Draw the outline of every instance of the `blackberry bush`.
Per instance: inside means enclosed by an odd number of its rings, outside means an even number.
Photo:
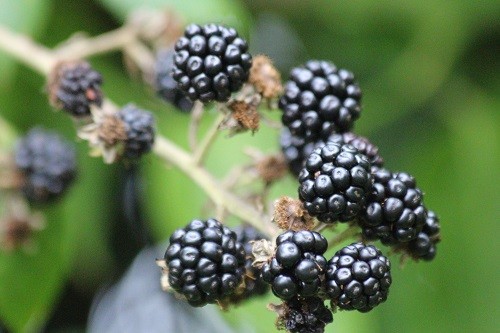
[[[44,202],[61,196],[75,178],[77,166],[76,159],[76,154],[73,145],[55,133],[39,128],[34,128],[27,133],[17,144],[15,150],[15,165],[22,175],[23,179],[22,191],[28,199],[33,202]]]
[[[262,276],[263,280],[271,285],[273,293],[278,297],[284,300],[289,300],[296,296],[305,297],[317,296],[319,290],[321,285],[321,276],[324,274],[326,266],[326,260],[323,255],[326,250],[328,245],[326,239],[320,234],[316,232],[304,230],[295,232],[290,230],[280,235],[276,240],[276,250],[273,258],[262,266]]]
[[[407,242],[415,239],[425,223],[426,216],[424,207],[422,202],[423,198],[422,191],[416,187],[415,179],[410,175],[406,173],[393,173],[385,169],[380,169],[373,172],[374,183],[367,200],[367,207],[360,220],[364,236],[368,239],[379,239],[385,244],[395,244],[403,242]]]
[[[215,24],[207,24],[203,26],[192,24],[185,29],[184,36],[179,39],[175,45],[174,67],[172,76],[177,82],[179,87],[192,101],[199,100],[204,103],[212,101],[227,102],[232,93],[239,90],[248,77],[252,62],[252,58],[248,51],[247,42],[239,36],[235,29]]]
[[[332,223],[336,221],[344,222],[352,220],[360,213],[363,208],[372,184],[372,178],[370,172],[370,164],[366,156],[358,152],[353,146],[334,143],[328,143],[323,147],[314,149],[307,159],[305,166],[299,174],[299,196],[310,215],[316,216],[319,221],[326,223]]]
[[[368,312],[381,303],[386,301],[392,280],[390,272],[390,262],[377,248],[372,245],[366,245],[362,243],[354,243],[339,250],[328,262],[325,283],[326,289],[326,293],[335,305],[344,310],[357,310],[361,312]]]
[[[351,72],[344,69],[339,69],[333,64],[327,61],[309,60],[304,66],[293,68],[290,73],[290,80],[286,83],[284,93],[279,102],[279,106],[283,112],[282,121],[292,134],[303,137],[308,141],[324,140],[334,132],[345,132],[351,129],[355,120],[359,118],[361,110],[361,91]]]
[[[209,219],[205,221],[199,220],[193,220],[184,228],[176,230],[170,237],[170,244],[167,249],[164,256],[168,270],[168,281],[171,287],[185,298],[190,305],[199,307],[211,303],[220,302],[234,294],[242,282],[245,271],[245,250],[243,245],[238,241],[235,233],[215,219]]]

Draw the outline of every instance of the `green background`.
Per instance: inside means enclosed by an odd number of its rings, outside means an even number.
[[[500,167],[500,1],[372,1],[184,0],[174,1],[94,0],[71,1],[59,0],[0,0],[0,22],[52,48],[79,30],[95,35],[119,26],[131,9],[147,4],[154,8],[173,8],[188,22],[219,22],[234,26],[249,39],[252,53],[266,53],[272,57],[286,79],[290,67],[309,59],[325,59],[354,72],[364,93],[362,115],[354,130],[378,145],[389,169],[406,171],[414,175],[425,194],[425,206],[437,212],[441,220],[442,238],[436,259],[430,263],[407,263],[402,269],[397,266],[399,258],[393,255],[393,283],[388,301],[370,313],[336,313],[326,332],[495,332],[500,326],[500,273],[498,240]],[[80,178],[64,200],[45,210],[49,226],[35,237],[39,251],[30,257],[22,253],[0,254],[0,320],[13,331],[30,331],[43,325],[61,305],[58,301],[68,285],[75,291],[90,298],[102,284],[119,275],[135,252],[116,234],[120,204],[116,196],[124,173],[122,166],[106,166],[98,159],[88,158],[86,144],[79,141]],[[157,241],[164,240],[173,229],[196,217],[207,217],[211,213],[203,210],[206,197],[190,180],[172,168],[165,168],[153,155],[142,162],[142,194],[144,213]],[[59,130],[68,138],[75,139],[72,121],[49,107],[43,90],[44,79],[29,68],[19,65],[0,51],[0,115],[14,124],[21,134],[38,123]],[[151,90],[127,74],[118,53],[91,58],[92,65],[103,73],[105,80],[104,93],[119,104],[133,102],[155,113],[162,134],[185,147],[188,116],[178,113],[155,97]],[[246,161],[241,149],[251,145],[270,152],[278,149],[276,131],[263,128],[253,136],[246,134],[230,139],[222,136],[208,159],[208,168],[220,177],[233,165]],[[257,332],[271,332],[274,315],[264,308],[274,298],[253,300],[231,312],[226,317],[237,326],[255,325]],[[272,191],[273,197],[296,194],[296,184],[290,177]],[[129,250],[128,256],[117,256],[117,249]],[[213,114],[209,112],[202,127],[207,127]],[[84,317],[88,309],[81,308]],[[271,117],[280,118],[276,111]]]

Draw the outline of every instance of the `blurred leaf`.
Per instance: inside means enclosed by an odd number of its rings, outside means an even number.
[[[146,8],[161,9],[167,9],[171,8],[180,14],[187,23],[195,22],[196,23],[221,23],[233,26],[239,30],[247,31],[249,20],[248,15],[240,2],[231,0],[205,0],[201,1],[195,0],[147,0],[143,1],[129,0],[99,0],[102,4],[108,8],[117,16],[124,21],[133,10]]]
[[[24,32],[30,36],[35,37],[42,31],[48,16],[47,14],[51,6],[51,0],[0,0],[0,24],[9,27],[14,30],[20,32]],[[3,85],[7,85],[14,69],[15,68],[16,62],[10,58],[0,53],[0,74],[1,72],[0,89],[1,89]]]
[[[54,206],[44,211],[46,219],[46,229],[36,234],[34,241],[36,246],[36,254],[27,254],[21,251],[10,253],[0,253],[0,315],[8,327],[14,332],[37,330],[45,320],[64,282],[71,256],[71,242],[75,240],[71,237],[72,221],[63,218],[61,211]]]

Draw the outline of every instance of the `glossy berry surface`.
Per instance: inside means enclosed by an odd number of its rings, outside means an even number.
[[[205,102],[215,101],[226,102],[230,97],[232,92],[238,91],[247,80],[252,63],[252,58],[248,51],[247,42],[239,36],[235,29],[215,24],[207,24],[203,26],[192,24],[186,27],[184,35],[179,39],[175,45],[174,67],[172,75],[177,82],[180,89],[193,101],[198,100]]]
[[[423,205],[423,195],[421,190],[416,187],[415,179],[410,175],[406,173],[393,173],[385,169],[378,169],[373,173],[374,183],[367,199],[367,207],[360,220],[364,236],[369,239],[379,239],[385,244],[394,244],[411,241],[415,239],[424,226],[426,217],[425,209]]]
[[[334,143],[329,143],[324,146],[314,149],[307,159],[304,167],[299,174],[299,196],[309,214],[317,217],[320,222],[331,223],[338,221],[344,222],[354,219],[364,208],[367,196],[372,186],[372,179],[370,171],[371,166],[366,156],[358,152],[353,146]]]
[[[44,202],[58,197],[65,191],[75,178],[77,165],[75,149],[73,145],[55,133],[44,130],[40,128],[34,128],[24,137],[17,144],[15,150],[15,163],[17,168],[21,173],[24,179],[22,190],[25,196],[32,202]]]
[[[324,139],[334,132],[339,133],[349,131],[353,126],[355,120],[359,118],[361,110],[361,91],[351,72],[344,69],[339,69],[333,64],[327,61],[309,60],[304,66],[293,68],[290,73],[290,78],[285,85],[285,91],[279,102],[279,106],[283,112],[282,119],[283,124],[290,129],[292,134],[304,137],[308,141],[315,141],[321,138]]]
[[[238,241],[235,233],[215,219],[209,219],[205,221],[199,220],[193,220],[184,229],[178,229],[170,236],[170,244],[165,253],[165,258],[168,269],[168,280],[171,287],[186,298],[189,304],[193,306],[203,306],[209,303],[215,303],[231,296],[242,282],[245,271],[245,250],[242,244]]]
[[[440,240],[440,226],[439,219],[436,214],[432,211],[428,211],[426,214],[426,221],[422,229],[414,240],[410,241],[408,245],[408,251],[410,255],[416,259],[421,259],[426,261],[430,261],[434,259],[436,255],[437,250],[436,245]]]
[[[392,282],[390,271],[390,262],[374,245],[365,245],[361,243],[354,243],[338,251],[328,262],[328,266],[325,281],[325,292],[335,305],[344,310],[357,310],[361,312],[368,312],[387,299],[389,288]]]
[[[153,115],[147,111],[139,109],[130,103],[119,111],[118,115],[125,125],[126,133],[125,147],[123,156],[128,159],[136,159],[151,150],[154,142],[155,134],[155,123]]]
[[[261,273],[264,281],[270,284],[273,292],[276,296],[284,300],[288,300],[298,296],[303,297],[316,296],[321,284],[321,276],[323,275],[326,267],[326,260],[323,255],[326,250],[328,245],[326,239],[320,234],[316,232],[304,230],[295,232],[290,230],[280,235],[276,240],[276,249],[275,256],[268,262],[263,265]]]
[[[193,106],[193,102],[177,87],[177,83],[172,76],[172,73],[174,65],[174,55],[175,53],[173,49],[164,49],[159,51],[156,58],[155,73],[155,87],[158,95],[164,100],[172,104],[179,110],[185,112],[189,112]]]
[[[327,142],[332,142],[342,144],[348,144],[352,146],[357,149],[360,153],[365,155],[368,159],[373,169],[374,168],[382,168],[384,164],[384,160],[379,153],[379,148],[372,143],[366,138],[355,134],[352,132],[344,132],[346,133],[339,134],[335,133],[328,137]]]

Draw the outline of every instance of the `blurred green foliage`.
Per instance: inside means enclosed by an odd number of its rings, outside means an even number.
[[[218,0],[190,1],[174,0],[126,1],[2,0],[0,4],[0,23],[27,34],[51,48],[80,30],[95,35],[117,27],[132,9],[142,6],[174,8],[188,22],[219,22],[234,25],[258,47],[251,51],[288,58],[275,60],[286,79],[290,64],[299,64],[310,58],[330,60],[356,74],[364,93],[364,110],[356,126],[357,133],[367,136],[380,147],[388,168],[412,173],[425,193],[425,204],[440,215],[443,241],[439,244],[437,258],[431,263],[408,263],[400,270],[397,256],[392,255],[394,281],[388,302],[368,314],[338,313],[326,332],[496,332],[500,326],[500,273],[498,240],[500,168],[500,1],[380,1]],[[22,253],[0,254],[0,319],[13,331],[29,331],[40,326],[49,318],[65,284],[69,283],[81,292],[91,295],[105,282],[116,275],[115,268],[122,265],[112,253],[114,238],[111,227],[119,209],[120,166],[107,166],[87,156],[85,144],[79,141],[80,179],[64,200],[45,210],[48,227],[37,235],[38,252],[31,256]],[[143,162],[143,201],[146,218],[157,241],[164,240],[173,229],[196,217],[208,217],[211,213],[205,209],[206,197],[187,177],[149,155]],[[30,69],[20,66],[0,52],[0,115],[15,125],[20,134],[35,124],[57,129],[73,140],[75,135],[71,121],[61,114],[52,112],[43,93],[44,80]],[[161,133],[185,147],[188,118],[157,99],[149,89],[127,75],[117,53],[90,59],[92,64],[104,74],[104,93],[120,104],[132,102],[156,112]],[[232,166],[246,160],[242,148],[254,145],[267,152],[278,149],[276,131],[263,127],[258,133],[220,139],[209,158],[207,167],[220,177]],[[270,332],[274,315],[264,308],[268,301],[277,301],[270,297],[253,301],[228,313],[228,319],[238,326],[254,326],[257,332]],[[296,184],[289,178],[272,191],[273,196],[296,195]],[[206,128],[214,116],[209,111],[201,127]],[[279,119],[277,111],[269,116]]]

